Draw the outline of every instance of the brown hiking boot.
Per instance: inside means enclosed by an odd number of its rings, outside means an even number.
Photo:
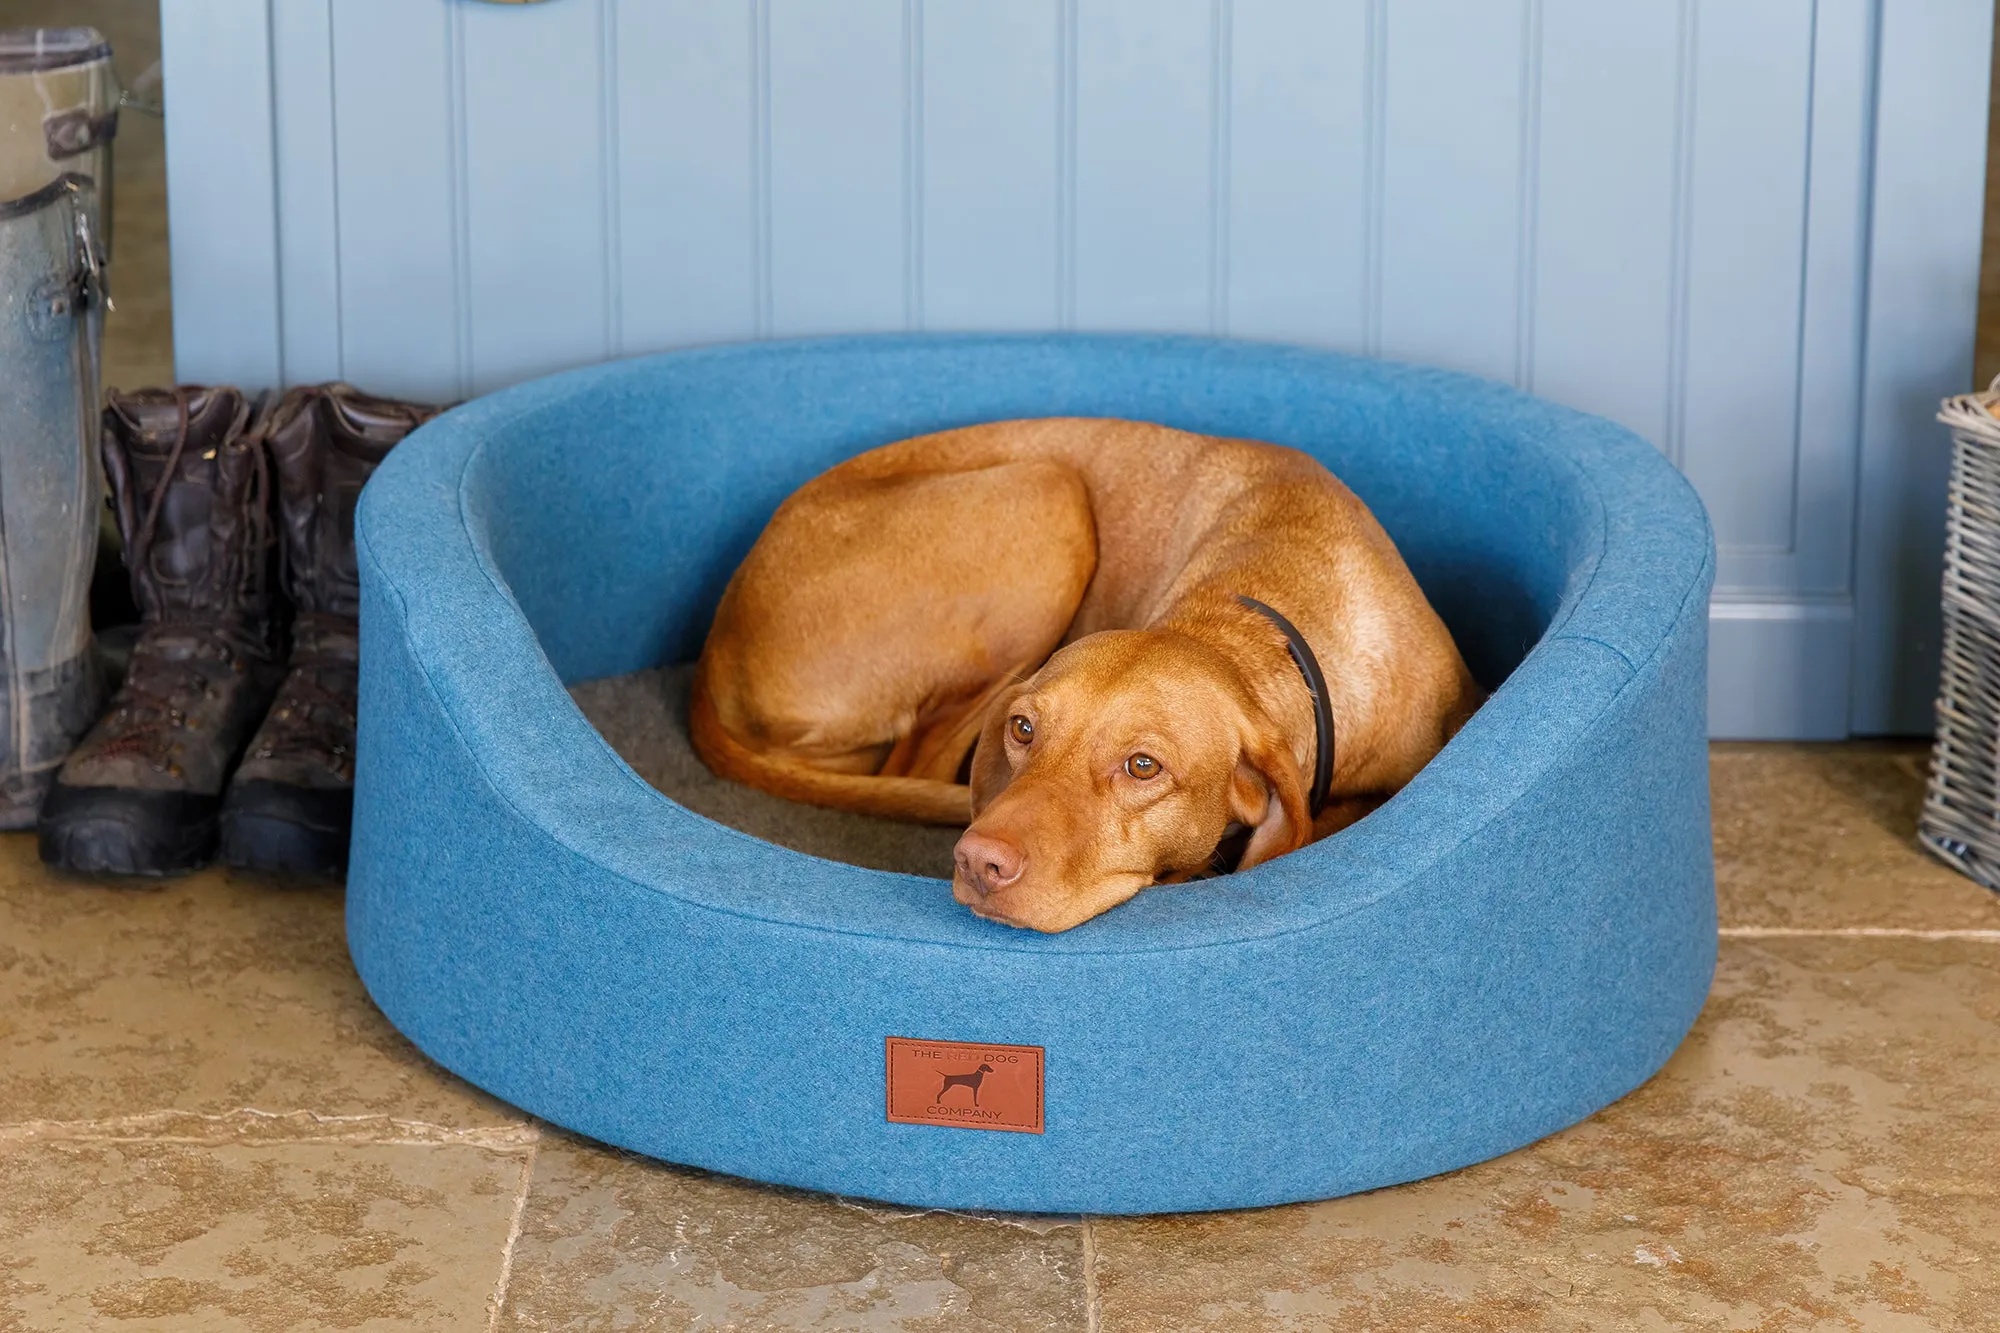
[[[359,593],[354,531],[355,508],[361,489],[380,461],[409,431],[436,413],[436,408],[371,397],[340,383],[287,393],[264,432],[278,479],[285,589],[295,609],[289,671],[229,787],[222,810],[222,858],[233,867],[336,875],[345,867],[351,822],[357,678]]]
[[[274,623],[275,547],[269,467],[249,402],[235,389],[186,386],[110,395],[103,416],[102,452],[142,626],[125,679],[107,710],[61,768],[42,810],[39,845],[44,861],[74,871],[161,875],[197,868],[212,856],[224,785],[279,680]]]

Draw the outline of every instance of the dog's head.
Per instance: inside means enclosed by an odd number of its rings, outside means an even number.
[[[982,917],[1051,933],[1066,930],[1132,897],[1147,885],[1189,877],[1207,868],[1220,841],[1237,825],[1251,830],[1241,869],[1303,846],[1311,837],[1304,772],[1289,746],[1227,658],[1197,640],[1163,630],[1099,632],[1063,648],[1035,676],[997,696],[987,713],[970,768],[974,818],[957,845],[953,896]]]

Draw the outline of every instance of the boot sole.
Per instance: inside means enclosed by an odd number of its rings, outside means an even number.
[[[262,781],[232,783],[220,814],[220,857],[231,868],[300,875],[339,876],[346,870],[352,815],[352,791],[306,788]]]
[[[82,874],[106,874],[154,878],[185,873],[205,866],[212,859],[216,841],[219,798],[182,793],[119,788],[71,787],[57,782],[43,804],[38,831],[38,849],[42,861],[56,868]]]

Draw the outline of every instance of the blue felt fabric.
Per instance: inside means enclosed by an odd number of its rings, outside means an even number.
[[[1222,1208],[1330,1196],[1428,1175],[1510,1150],[1592,1113],[1656,1071],[1693,1022],[1713,973],[1715,925],[1704,734],[1710,527],[1690,487],[1651,447],[1614,425],[1466,377],[1282,347],[1171,338],[1036,336],[845,339],[684,352],[557,375],[455,409],[399,446],[366,491],[358,519],[363,589],[362,703],[348,933],[359,972],[388,1017],[447,1068],[550,1121],[651,1155],[755,1178],[919,1205],[1108,1212]],[[1439,758],[1383,810],[1341,835],[1236,877],[1158,890],[1062,936],[1035,936],[972,918],[939,882],[826,862],[755,840],[678,807],[626,769],[568,699],[563,683],[693,657],[727,577],[784,495],[840,458],[893,439],[975,420],[1064,414],[1134,417],[1293,445],[1324,459],[1382,518],[1494,696]],[[886,1122],[882,1039],[891,1035],[1046,1047],[1046,1133],[1032,1136]]]

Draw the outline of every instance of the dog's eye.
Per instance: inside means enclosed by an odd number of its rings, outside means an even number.
[[[1129,757],[1125,763],[1125,769],[1129,775],[1141,781],[1150,780],[1159,774],[1161,766],[1154,757],[1141,753],[1135,753]]]
[[[1025,746],[1031,744],[1034,737],[1034,725],[1026,716],[1014,715],[1009,720],[1009,728],[1014,740]]]

